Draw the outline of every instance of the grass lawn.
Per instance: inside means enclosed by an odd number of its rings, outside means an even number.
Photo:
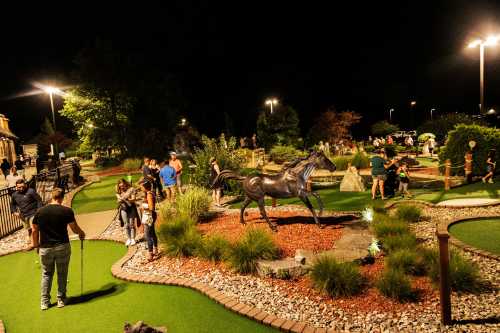
[[[88,213],[115,209],[117,206],[115,194],[115,187],[118,180],[125,177],[125,175],[102,177],[100,182],[91,184],[78,193],[76,195],[73,200],[72,207],[76,214]],[[134,183],[140,178],[141,174],[134,174],[132,178]]]
[[[496,182],[492,184],[486,184],[479,182],[454,188],[447,192],[443,191],[437,191],[429,193],[416,194],[415,199],[423,200],[435,203],[446,200],[454,199],[473,198],[500,198],[500,179],[496,179]]]
[[[429,157],[418,157],[417,160],[418,161],[420,166],[429,167],[437,167],[438,165],[439,164],[437,158],[436,160]]]
[[[467,244],[475,247],[481,249],[500,255],[500,219],[483,219],[481,220],[474,220],[458,223],[451,226],[449,231],[453,236]]]
[[[36,252],[26,252],[0,257],[0,317],[6,326],[6,331],[19,333],[26,332],[122,332],[124,323],[142,321],[155,326],[166,326],[169,332],[277,332],[272,329],[231,312],[202,294],[186,288],[132,283],[117,280],[111,276],[110,266],[126,252],[126,247],[110,242],[87,242],[84,251],[84,286],[83,297],[74,297],[80,295],[80,255],[79,242],[73,242],[72,255],[68,280],[68,295],[73,303],[61,309],[54,306],[45,311],[40,311],[40,269]],[[57,278],[53,282],[52,303],[56,302]]]

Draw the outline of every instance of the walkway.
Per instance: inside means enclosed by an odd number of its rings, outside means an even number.
[[[85,231],[87,239],[91,238],[95,238],[104,232],[111,222],[114,216],[115,216],[116,210],[110,210],[106,211],[98,212],[76,215],[76,220],[79,226]],[[76,237],[72,231],[70,231],[70,237]]]

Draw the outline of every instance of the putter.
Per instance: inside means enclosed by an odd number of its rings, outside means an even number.
[[[81,240],[81,248],[80,246],[81,250],[81,296],[83,296],[83,240]]]

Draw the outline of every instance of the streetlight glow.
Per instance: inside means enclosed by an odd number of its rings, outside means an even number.
[[[275,98],[270,98],[265,101],[265,104],[270,106],[270,111],[272,115],[273,112],[273,105],[277,105],[278,104],[278,100]]]
[[[411,106],[415,106],[416,105],[416,101],[411,101],[410,105],[411,103]]]
[[[487,46],[492,46],[497,44],[498,42],[499,37],[497,36],[489,36],[484,43],[486,47]]]
[[[481,45],[482,41],[483,40],[477,39],[479,40],[476,40],[468,44],[469,49],[470,48],[474,48],[480,45]]]

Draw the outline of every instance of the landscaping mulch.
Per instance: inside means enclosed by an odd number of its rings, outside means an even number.
[[[271,220],[278,223],[278,232],[271,232],[267,223],[255,210],[245,215],[246,226],[239,222],[239,213],[235,212],[225,212],[207,221],[198,225],[199,230],[204,234],[209,235],[221,235],[232,241],[238,240],[245,232],[251,228],[257,228],[269,231],[277,245],[281,249],[283,257],[293,257],[297,249],[313,250],[316,253],[321,251],[330,250],[333,246],[335,241],[339,239],[342,235],[343,223],[350,221],[356,217],[340,213],[332,213],[325,217],[321,218],[324,228],[319,228],[315,223],[310,213],[306,211],[293,211],[275,210],[268,214]]]

